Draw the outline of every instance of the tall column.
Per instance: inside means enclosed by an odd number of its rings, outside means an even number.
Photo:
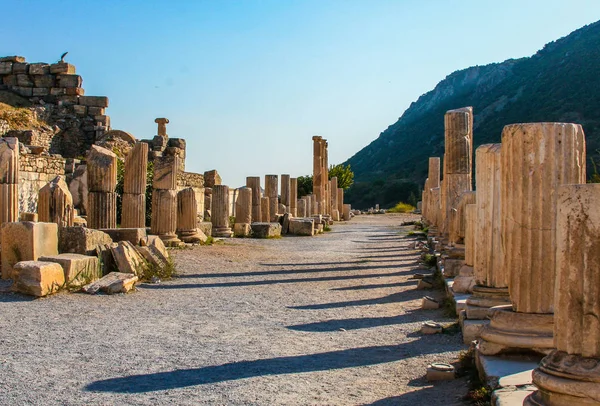
[[[230,213],[229,210],[229,187],[225,185],[214,185],[212,192],[212,214],[211,218],[212,224],[212,235],[215,237],[231,237],[233,233],[230,227],[229,218]]]
[[[444,173],[442,192],[443,201],[442,206],[443,210],[442,217],[441,231],[444,236],[449,232],[450,211],[456,208],[460,197],[463,192],[472,190],[472,176],[473,110],[471,106],[459,109],[447,111],[445,115],[445,140]]]
[[[322,203],[320,203],[321,214],[330,214],[331,204],[331,186],[329,183],[329,178],[328,171],[329,173],[328,154],[328,144],[326,140],[323,140],[323,186],[325,193]]]
[[[261,198],[262,196],[260,184],[260,177],[246,177],[246,187],[251,188],[252,190],[252,221],[257,222],[262,221],[261,210]]]
[[[343,213],[344,209],[344,189],[342,188],[337,188],[337,198],[338,212],[341,208],[341,212],[339,213]]]
[[[57,223],[59,227],[68,227],[73,226],[74,218],[74,209],[72,196],[63,177],[59,175],[39,190],[38,197],[38,217],[40,222],[46,222]]]
[[[202,241],[198,232],[198,206],[196,197],[196,193],[193,188],[189,187],[182,190],[177,193],[177,235],[183,242],[190,243],[197,243]]]
[[[297,203],[296,214],[295,216],[300,217],[307,217],[306,210],[306,200],[304,199],[298,199]]]
[[[340,221],[340,218],[343,214],[343,209],[340,212],[338,202],[338,192],[337,177],[332,177],[330,181],[331,193],[331,213],[333,221]],[[343,207],[343,202],[341,206]]]
[[[504,253],[504,266],[508,272],[508,284],[512,310],[494,311],[489,327],[482,331],[479,352],[491,355],[504,351],[528,349],[545,354],[553,348],[553,321],[556,259],[556,223],[558,187],[564,184],[576,184],[585,183],[585,138],[581,125],[562,123],[531,123],[505,126],[502,134],[501,173],[501,210]]]
[[[281,204],[286,205],[286,212],[291,212],[290,208],[291,206],[291,184],[290,175],[286,174],[281,174]]]
[[[305,202],[306,217],[310,217],[312,214],[312,200],[311,195],[307,195],[302,198]]]
[[[297,200],[298,202],[297,195],[298,188],[297,185],[297,178],[291,178],[290,181],[290,212],[294,217],[297,216]]]
[[[476,203],[476,192],[469,191],[467,192],[463,192],[460,197],[457,204],[456,209],[451,211],[450,232],[450,244],[463,244],[464,242],[466,221],[465,220],[465,211],[466,205]]]
[[[474,267],[475,258],[476,254],[476,237],[477,215],[477,204],[468,204],[465,208],[465,266]]]
[[[19,195],[18,187],[19,177],[19,142],[17,138],[11,137],[0,138],[0,225],[6,222],[15,222],[19,220],[19,207],[18,203]]]
[[[159,236],[166,245],[176,246],[181,243],[176,234],[177,226],[177,176],[180,170],[181,164],[181,158],[176,154],[171,155],[165,155],[154,160],[153,190],[151,228],[151,233]]]
[[[429,210],[430,212],[431,226],[435,227],[439,227],[442,220],[442,216],[441,211],[442,213],[441,202],[441,186],[436,188],[430,188],[430,199]]]
[[[88,210],[87,219],[88,227],[93,229],[110,228],[116,228],[116,200],[117,196],[115,192],[117,181],[117,156],[112,152],[96,145],[92,145],[88,153],[87,160],[88,194]]]
[[[268,222],[275,222],[278,211],[278,175],[265,175],[265,194],[269,199],[269,212],[270,216]]]
[[[121,227],[126,228],[144,228],[146,223],[146,195],[148,152],[148,143],[137,142],[136,143],[125,159],[124,172],[124,180],[122,202],[122,210]]]
[[[253,220],[252,216],[253,198],[253,190],[247,187],[243,187],[238,189],[238,196],[235,203],[236,209],[236,223],[251,224]]]
[[[327,177],[325,176],[323,163],[324,161],[324,147],[325,141],[322,137],[318,136],[313,136],[313,192],[315,196],[317,202],[321,202],[325,197],[324,180],[326,181]],[[314,204],[313,206],[313,212],[314,210]]]
[[[266,197],[266,196],[261,198],[261,222],[270,222],[271,218],[270,211],[270,201],[269,197]]]
[[[533,371],[533,383],[540,389],[524,401],[524,405],[600,405],[600,228],[600,184],[562,185],[558,191],[558,205],[556,241],[556,275],[558,288],[554,293],[554,344],[556,349],[542,360],[539,367]]]
[[[435,220],[435,216],[437,215],[437,211],[432,202],[432,194],[431,189],[440,187],[440,157],[429,157],[428,166],[428,177],[425,183],[423,194],[424,194],[423,207],[423,216],[428,224],[432,224]]]

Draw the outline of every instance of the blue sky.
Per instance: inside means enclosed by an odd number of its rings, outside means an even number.
[[[155,117],[169,117],[169,136],[186,138],[188,147],[186,170],[196,172],[217,168],[226,184],[235,187],[245,184],[245,176],[290,173],[293,177],[312,173],[312,136],[318,134],[329,140],[329,163],[341,163],[373,140],[415,100],[454,70],[531,55],[546,43],[559,38],[584,25],[600,19],[600,0],[508,0],[500,1],[406,0],[378,0],[150,1],[54,1],[0,0],[0,9],[5,17],[0,28],[0,55],[23,55],[30,62],[55,62],[65,50],[70,52],[66,59],[77,67],[87,95],[107,95],[111,102],[106,114],[110,114],[113,128],[128,131],[141,140],[156,135]]]

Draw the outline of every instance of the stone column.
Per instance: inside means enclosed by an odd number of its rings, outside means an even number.
[[[490,355],[504,352],[529,350],[547,354],[553,347],[553,323],[556,259],[556,225],[558,188],[564,184],[585,184],[586,167],[585,138],[581,125],[562,123],[529,123],[505,126],[502,134],[501,173],[500,187],[504,266],[508,272],[508,284],[512,309],[493,311],[490,326],[482,331],[479,352]]]
[[[477,216],[477,204],[467,204],[465,208],[465,266],[473,268],[475,260],[476,252],[476,238]]]
[[[305,202],[305,209],[306,213],[305,217],[310,217],[312,214],[312,202],[311,195],[307,195],[302,198]]]
[[[316,197],[316,201],[320,201],[325,191],[321,189],[323,176],[323,156],[322,158],[323,150],[322,145],[323,141],[322,137],[318,136],[312,136],[313,144],[313,192]]]
[[[342,188],[336,188],[337,191],[336,196],[337,209],[342,213],[344,212],[344,189]]]
[[[269,199],[269,212],[270,216],[268,222],[276,222],[276,215],[278,212],[278,175],[265,175],[265,194]]]
[[[554,293],[554,344],[556,349],[543,359],[537,369],[533,371],[533,383],[540,389],[524,401],[524,405],[600,405],[600,293],[600,184],[560,186],[558,193],[558,203],[556,243],[556,275],[558,288]]]
[[[260,177],[246,177],[246,187],[251,188],[252,190],[252,221],[257,222],[262,221],[261,208],[261,198],[262,196],[260,184]]]
[[[430,214],[431,226],[437,228],[442,221],[441,206],[441,186],[436,188],[430,188],[430,195],[429,210]]]
[[[195,192],[193,188],[189,187],[182,190],[177,193],[177,235],[183,242],[190,243],[198,243],[202,241],[197,229],[198,221],[198,206]]]
[[[319,214],[319,203],[316,194],[312,194],[311,196],[310,194],[311,200],[311,215],[315,215]]]
[[[19,221],[19,189],[18,185],[19,179],[19,142],[17,138],[11,137],[0,138],[0,225],[7,222],[15,222]]]
[[[177,176],[180,170],[181,164],[181,158],[176,154],[171,155],[165,155],[154,160],[153,190],[151,228],[151,233],[159,236],[167,246],[176,246],[182,244],[176,235],[177,227]]]
[[[214,185],[212,192],[212,214],[211,218],[212,224],[212,235],[215,237],[231,237],[233,233],[230,227],[229,220],[229,187],[225,185]]]
[[[38,197],[38,218],[40,222],[57,223],[59,227],[68,227],[73,226],[74,220],[74,209],[72,196],[68,188],[67,184],[62,176],[58,176],[39,190]]]
[[[444,167],[444,176],[442,190],[442,218],[441,231],[443,235],[448,234],[449,230],[450,211],[456,208],[460,197],[463,192],[472,190],[472,164],[473,122],[473,110],[471,106],[459,109],[447,111],[445,115],[445,144]]]
[[[437,213],[432,206],[432,194],[431,189],[440,187],[440,157],[430,157],[428,164],[428,177],[425,182],[423,193],[423,208],[422,215],[427,224],[432,224]]]
[[[332,219],[335,221],[340,221],[340,218],[344,212],[339,210],[338,199],[338,194],[337,192],[338,188],[337,181],[337,177],[332,177],[330,181],[331,191],[332,191],[331,196],[331,209]],[[343,208],[343,202],[342,205]]]
[[[270,206],[269,197],[266,197],[266,196],[261,198],[261,222],[270,222],[271,218],[270,211]]]
[[[281,204],[285,205],[287,212],[290,212],[291,202],[291,184],[290,175],[286,174],[281,174]]]
[[[476,203],[476,192],[469,191],[463,193],[460,197],[457,205],[455,209],[451,210],[450,227],[450,244],[464,244],[466,220],[465,219],[465,211],[466,205]]]
[[[116,228],[116,200],[117,196],[115,192],[117,181],[117,156],[112,152],[96,145],[92,145],[88,153],[87,160],[88,194],[88,210],[87,219],[88,227],[93,229]]]
[[[297,207],[295,217],[307,217],[306,210],[306,200],[304,199],[299,199],[297,202]]]
[[[169,136],[167,134],[166,126],[169,122],[170,121],[166,118],[156,118],[154,122],[158,124],[158,136],[165,137]]]
[[[349,204],[344,204],[343,207],[343,220],[345,221],[349,221],[351,218],[351,205]]]
[[[247,224],[251,224],[253,220],[252,216],[253,198],[253,190],[247,187],[243,187],[238,189],[238,195],[235,206],[236,206],[236,223]]]
[[[148,143],[137,142],[136,143],[125,159],[124,172],[124,180],[122,202],[121,228],[145,228],[146,222],[146,196],[148,153]]]
[[[321,214],[326,214],[330,215],[331,203],[331,186],[329,182],[329,178],[328,174],[329,170],[328,157],[328,144],[326,140],[323,140],[323,187],[325,191],[325,195],[323,201],[319,205],[321,209]]]
[[[297,195],[298,188],[297,185],[297,178],[291,178],[290,181],[290,205],[291,203],[290,211],[292,215],[292,216],[296,217],[297,215],[297,200],[298,202]]]

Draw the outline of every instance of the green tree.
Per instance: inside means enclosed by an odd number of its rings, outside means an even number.
[[[346,167],[342,164],[337,165],[331,165],[329,169],[329,180],[333,177],[337,177],[337,182],[338,188],[342,188],[346,191],[354,182],[354,175],[349,163]]]
[[[301,176],[297,178],[298,194],[298,198],[300,198],[307,195],[312,194],[313,190],[313,176],[309,175],[305,176]]]

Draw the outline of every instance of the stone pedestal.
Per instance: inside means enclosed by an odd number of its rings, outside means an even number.
[[[236,215],[235,224],[251,224],[253,220],[252,215],[252,202],[253,204],[252,196],[253,192],[252,189],[245,187],[238,189],[238,196],[235,204],[236,208]]]
[[[213,225],[212,232],[212,237],[232,237],[233,233],[229,223],[229,187],[225,185],[215,185],[213,188],[212,199],[213,197],[213,207],[211,219]]]
[[[36,261],[41,256],[58,254],[58,225],[54,223],[30,222],[12,222],[4,224],[1,230],[0,246],[1,248],[1,256],[2,278],[7,279],[12,277],[12,269],[15,264],[21,261]]]
[[[136,143],[125,159],[123,195],[122,200],[122,207],[121,226],[125,228],[140,228],[145,227],[146,219],[146,200],[145,196],[147,181],[148,147],[148,143],[136,142]]]
[[[533,373],[533,383],[540,389],[523,402],[527,405],[561,406],[566,405],[600,405],[600,296],[598,292],[600,285],[600,184],[588,184],[586,185],[568,185],[559,187],[557,224],[556,271],[557,284],[560,288],[555,291],[554,336],[554,345],[556,349],[543,359],[539,366]]]
[[[198,207],[196,199],[196,194],[193,188],[190,187],[177,192],[177,234],[182,241],[186,243],[198,243],[202,241],[197,229],[198,219]]]
[[[540,353],[548,353],[552,348],[552,324],[554,308],[556,253],[556,225],[558,188],[564,184],[576,184],[585,183],[585,139],[581,125],[560,123],[531,123],[505,126],[502,134],[501,175],[501,205],[504,254],[504,266],[509,272],[508,281],[512,310],[496,311],[491,319],[490,326],[483,331],[479,349],[484,355],[493,355],[500,352],[531,350]]]
[[[63,176],[58,176],[39,190],[38,197],[38,217],[40,222],[51,222],[56,223],[61,227],[68,227],[73,226],[74,218],[74,213],[73,200]]]
[[[116,228],[116,193],[114,193],[117,182],[117,158],[114,153],[104,148],[94,145],[93,144],[88,153],[87,160],[88,206],[87,220],[89,228],[97,229],[102,228]]]
[[[291,184],[290,175],[286,174],[282,174],[281,177],[281,201],[280,203],[284,205],[288,209],[290,208],[291,196]],[[283,214],[285,213],[280,213]]]
[[[178,245],[182,242],[178,238],[176,233],[177,225],[177,192],[173,190],[154,189],[152,197],[152,206],[151,233],[160,237],[164,244],[168,246]]]
[[[268,221],[276,221],[275,215],[277,214],[278,210],[278,175],[265,175],[265,194],[269,199],[269,213],[270,217]]]
[[[270,217],[271,219],[270,212],[270,205],[269,198],[267,197],[262,197],[261,200],[261,214],[260,221],[263,222],[270,222]]]
[[[253,221],[262,221],[261,208],[261,198],[262,196],[260,184],[260,177],[246,177],[246,187],[252,189],[252,217]]]
[[[290,212],[293,216],[297,216],[297,189],[298,191],[297,182],[297,178],[291,178],[290,181]]]
[[[17,138],[11,137],[0,138],[0,225],[7,222],[16,222],[19,218],[18,192],[19,172],[19,142]]]

